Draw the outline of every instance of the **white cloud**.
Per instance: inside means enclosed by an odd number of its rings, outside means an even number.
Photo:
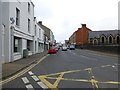
[[[53,32],[55,34],[55,38],[58,40],[62,41],[63,40],[68,39],[71,34],[80,27],[81,27],[81,23],[86,23],[88,28],[92,29],[93,30],[111,29],[115,29],[117,28],[118,10],[118,1],[120,0],[33,0],[33,1],[35,5],[35,14],[38,20],[42,20],[44,25],[48,26]]]

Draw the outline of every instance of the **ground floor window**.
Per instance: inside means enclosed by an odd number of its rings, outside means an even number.
[[[120,42],[120,37],[118,35],[116,39],[117,39],[117,44],[119,44]]]
[[[37,45],[36,47],[37,43],[35,40],[35,53],[37,50]]]
[[[20,50],[20,44],[21,46],[20,42],[20,38],[16,37],[14,37],[14,52],[19,52]]]
[[[32,41],[31,40],[27,40],[27,47],[28,51],[32,51]]]

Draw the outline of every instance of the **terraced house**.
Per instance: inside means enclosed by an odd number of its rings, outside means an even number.
[[[38,24],[36,17],[34,17],[34,5],[32,1],[30,0],[25,0],[27,1],[21,0],[14,0],[14,2],[12,2],[12,0],[8,2],[6,2],[3,0],[2,4],[1,2],[2,8],[2,9],[0,13],[2,17],[0,18],[4,19],[2,21],[2,41],[1,39],[3,45],[1,45],[0,46],[2,46],[2,50],[0,50],[2,54],[1,54],[2,59],[2,63],[5,63],[12,62],[21,58],[25,57],[25,55],[32,55],[38,53],[40,53],[44,51],[46,46],[45,44],[47,43],[47,47],[49,47],[49,41],[45,35],[45,30],[39,25]],[[24,53],[26,52],[27,54]]]

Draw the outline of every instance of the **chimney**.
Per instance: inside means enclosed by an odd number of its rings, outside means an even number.
[[[86,24],[82,24],[81,23],[82,27],[86,27]]]
[[[42,25],[42,21],[39,21],[38,24]]]

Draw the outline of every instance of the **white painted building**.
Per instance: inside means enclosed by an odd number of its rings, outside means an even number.
[[[36,17],[34,17],[34,53],[39,53],[44,51],[44,30],[39,26],[37,22]]]
[[[29,0],[27,1],[29,2],[20,2],[20,0],[14,0],[14,2],[4,2],[3,0],[2,16],[3,20],[2,21],[3,32],[3,36],[2,40],[3,44],[2,49],[3,47],[2,59],[3,57],[3,63],[11,62],[19,59],[23,57],[23,51],[24,49],[28,49],[28,54],[31,55],[34,53],[34,4]]]
[[[1,0],[0,0],[0,64],[2,63],[2,3]],[[1,65],[0,66],[1,66]]]
[[[3,61],[2,58],[2,4],[1,0],[0,1],[0,81],[2,77],[2,65]],[[0,90],[2,90],[2,85],[0,85]]]

